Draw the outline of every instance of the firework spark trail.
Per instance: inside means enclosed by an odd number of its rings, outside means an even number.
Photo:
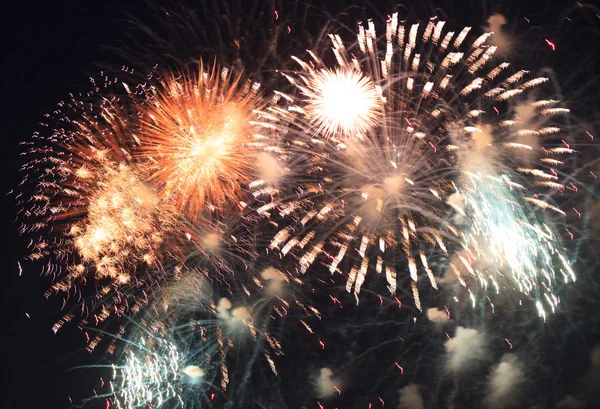
[[[529,294],[533,293],[536,299],[536,306],[540,315],[546,319],[545,303],[553,313],[558,305],[558,299],[552,289],[556,279],[556,268],[562,273],[564,282],[575,281],[575,276],[561,249],[555,246],[560,243],[550,225],[538,222],[535,211],[530,204],[521,198],[521,193],[504,180],[487,176],[470,175],[471,184],[464,184],[463,198],[465,214],[469,221],[465,230],[461,232],[464,250],[449,265],[460,281],[464,273],[474,276],[485,290],[491,284],[497,294],[506,286],[511,286],[520,293]],[[504,280],[507,272],[513,281]]]
[[[141,340],[139,348],[142,352],[136,355],[134,352],[130,352],[123,365],[113,367],[113,377],[121,381],[117,386],[118,394],[112,381],[110,386],[114,394],[114,403],[117,408],[135,408],[155,403],[159,407],[171,399],[176,399],[184,405],[177,385],[180,381],[181,377],[184,373],[192,378],[200,378],[203,374],[202,370],[195,366],[180,367],[183,358],[175,345],[161,338],[156,338],[148,349],[144,339]]]
[[[447,200],[458,213],[457,221],[461,228],[461,244],[463,248],[450,263],[450,270],[462,285],[466,285],[464,276],[472,277],[485,289],[491,284],[497,294],[504,288],[511,288],[526,295],[533,295],[539,315],[545,319],[547,306],[553,313],[560,302],[553,289],[558,281],[566,283],[576,279],[553,221],[553,215],[565,216],[565,212],[548,201],[554,193],[565,191],[565,185],[559,176],[565,163],[565,156],[575,151],[564,146],[564,137],[571,138],[560,126],[562,117],[570,111],[559,107],[559,101],[551,99],[536,99],[537,95],[531,93],[527,98],[502,107],[505,114],[497,113],[498,123],[490,122],[490,116],[482,115],[478,123],[465,128],[467,138],[457,133],[450,135],[457,150],[457,169],[462,173],[456,180],[458,191]],[[535,78],[519,84],[517,90],[526,90],[546,82],[548,78]],[[517,83],[527,73],[520,71],[506,79],[503,84]],[[476,302],[473,292],[469,290],[472,303]]]
[[[97,182],[99,188],[91,194],[85,222],[72,225],[69,233],[73,237],[75,248],[85,262],[91,262],[95,264],[96,273],[99,278],[108,277],[114,278],[118,284],[126,284],[130,279],[127,269],[120,270],[117,266],[121,266],[128,257],[141,257],[134,253],[139,253],[146,264],[152,265],[156,258],[153,254],[163,241],[163,232],[156,230],[157,218],[152,212],[159,203],[154,194],[127,165],[121,163],[115,170],[109,165],[102,167],[102,173],[95,176],[104,179]],[[83,181],[91,176],[85,165],[77,170],[77,177]],[[84,266],[80,264],[74,268],[78,273],[83,272]]]
[[[480,149],[493,142],[504,151],[499,155],[508,158],[512,151],[533,151],[533,156],[520,155],[528,166],[502,166],[510,174],[519,172],[534,179],[532,186],[559,189],[559,183],[546,172],[534,166],[532,157],[540,156],[541,167],[556,166],[555,155],[574,152],[568,148],[551,147],[542,153],[538,142],[542,136],[559,134],[561,129],[543,120],[528,128],[532,108],[541,117],[549,118],[568,112],[552,100],[535,100],[526,108],[513,107],[512,103],[527,95],[529,90],[545,82],[546,78],[526,79],[527,71],[509,72],[507,62],[493,63],[496,47],[486,45],[490,32],[470,40],[469,26],[458,32],[446,31],[444,21],[416,24],[400,23],[396,13],[387,22],[385,36],[378,38],[372,21],[365,27],[359,23],[358,41],[349,49],[339,35],[330,35],[338,67],[329,68],[314,51],[309,62],[295,58],[302,70],[294,74],[284,74],[296,90],[296,94],[281,94],[290,104],[286,114],[290,136],[287,145],[291,168],[295,167],[295,190],[269,202],[257,210],[269,218],[282,217],[281,228],[269,246],[284,255],[297,253],[299,273],[304,274],[314,262],[324,263],[332,274],[339,272],[347,275],[346,289],[358,298],[369,269],[385,275],[389,291],[393,294],[403,278],[397,276],[403,259],[407,265],[415,304],[421,310],[418,286],[419,275],[424,272],[432,286],[437,289],[437,281],[428,261],[432,256],[447,255],[449,250],[460,252],[467,244],[449,216],[457,209],[452,200],[456,180],[461,179],[465,169],[459,159],[466,147],[475,144]],[[550,289],[554,272],[541,272],[529,267],[527,274],[518,279],[520,291],[527,292],[541,280]],[[525,240],[545,245],[543,253],[529,252],[526,257],[541,257],[544,267],[551,268],[547,252],[556,254],[560,245],[532,231]],[[479,227],[487,223],[488,243],[497,239],[493,236],[500,233],[484,212],[479,212]],[[560,210],[551,204],[530,195],[518,201],[526,201],[542,209]],[[512,218],[511,229],[520,226],[519,215],[513,211],[503,215]],[[514,271],[523,271],[524,254],[515,261]],[[474,204],[486,199],[483,194],[472,198]],[[569,271],[568,262],[561,255],[563,268]],[[507,114],[495,115],[497,107],[506,110]],[[502,140],[493,140],[501,127]],[[484,281],[473,272],[473,281]],[[538,227],[520,218],[534,230]],[[524,226],[514,234],[523,233]]]
[[[351,137],[368,131],[380,118],[380,97],[375,88],[373,81],[359,72],[351,70],[329,70],[323,69],[317,72],[303,85],[298,85],[305,98],[306,106],[303,108],[315,129],[315,133],[329,136],[343,134]]]
[[[213,288],[202,272],[176,267],[174,274],[175,279],[165,286],[151,304],[138,314],[127,330],[123,328],[115,344],[124,344],[124,348],[118,345],[117,363],[112,365],[113,379],[105,392],[97,397],[110,399],[114,407],[125,408],[170,405],[176,407],[195,406],[211,400],[210,395],[227,391],[230,375],[226,356],[244,336],[244,331],[254,332],[249,316],[242,307],[231,311],[231,303],[223,298],[217,306],[213,301]]]

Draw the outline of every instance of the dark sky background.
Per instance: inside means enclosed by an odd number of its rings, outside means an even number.
[[[55,298],[45,299],[43,295],[49,285],[48,280],[39,277],[38,266],[22,261],[28,239],[18,235],[14,201],[7,193],[16,187],[21,177],[18,170],[23,161],[19,142],[28,140],[45,113],[70,92],[86,88],[90,74],[98,73],[100,62],[120,62],[118,57],[103,46],[117,44],[121,41],[120,20],[129,12],[144,20],[149,13],[146,1],[82,0],[29,3],[13,2],[1,12],[2,48],[0,115],[0,167],[2,211],[1,273],[4,279],[2,287],[2,325],[1,352],[3,356],[0,406],[7,408],[37,409],[48,408],[68,408],[68,397],[89,396],[97,378],[86,371],[69,369],[79,365],[88,365],[99,360],[84,350],[85,336],[73,326],[67,326],[55,335],[50,329],[60,315],[61,299]],[[559,318],[555,323],[535,326],[536,336],[542,338],[546,333],[550,339],[540,341],[539,366],[556,369],[556,378],[535,389],[539,395],[547,391],[548,400],[543,407],[553,407],[551,402],[568,393],[576,393],[580,385],[578,380],[586,374],[591,347],[600,341],[598,302],[592,298],[597,295],[598,264],[592,253],[582,254],[587,270],[581,277],[588,282],[579,286],[579,303],[573,302],[573,314]],[[578,48],[565,51],[558,57],[549,53],[543,57],[554,64],[567,87],[578,95],[569,94],[581,117],[588,119],[592,128],[598,119],[598,95],[600,91],[597,81],[599,45],[599,25],[588,19],[589,25],[562,35],[569,45],[578,44]],[[508,2],[499,6],[517,16],[527,15],[530,10],[556,21],[553,11],[554,0],[538,1],[515,6]],[[472,1],[464,14],[455,8],[448,13],[458,15],[457,26],[472,18],[483,26],[485,14],[494,8]],[[537,43],[519,49],[518,59],[526,57],[529,47],[540,47]],[[522,34],[522,21],[518,23],[511,27]],[[442,7],[452,7],[453,2],[445,2]],[[21,261],[23,271],[21,276],[17,261]],[[591,231],[593,241],[598,233]]]

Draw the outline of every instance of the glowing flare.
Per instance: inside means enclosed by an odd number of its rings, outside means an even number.
[[[301,88],[304,94],[306,103],[304,108],[311,123],[318,131],[328,137],[336,135],[359,137],[374,127],[381,116],[381,98],[376,90],[373,82],[368,76],[353,70],[340,69],[332,70],[323,69],[313,72],[308,79],[307,86]]]

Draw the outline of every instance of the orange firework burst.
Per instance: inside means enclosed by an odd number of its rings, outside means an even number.
[[[215,65],[206,71],[201,63],[197,75],[186,72],[166,75],[155,91],[150,102],[145,107],[145,119],[140,130],[140,155],[152,163],[151,180],[157,184],[159,195],[167,199],[190,220],[197,220],[204,207],[211,210],[225,209],[242,197],[243,186],[251,181],[256,163],[256,154],[265,146],[261,132],[264,125],[257,120],[261,115],[260,109],[266,104],[259,93],[260,84],[242,80],[242,75],[234,75],[226,68],[221,69]]]

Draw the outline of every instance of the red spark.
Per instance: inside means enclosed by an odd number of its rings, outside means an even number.
[[[493,108],[497,115],[499,115],[499,111],[494,105]]]
[[[215,395],[214,391],[213,393],[211,393],[210,399],[213,400],[214,400],[215,396]]]
[[[89,343],[90,341],[89,334],[86,332],[85,331],[86,343]]]
[[[592,139],[590,140],[594,140],[594,136],[588,131],[586,131],[587,135]]]
[[[383,303],[383,299],[381,295],[379,293],[378,296],[380,300],[380,305],[381,307]]]
[[[105,408],[108,409],[110,408],[110,400],[108,399],[106,399],[106,404]]]
[[[577,213],[579,218],[581,218],[581,214],[577,209],[573,207],[573,210]]]
[[[445,334],[448,340],[451,341],[452,339],[447,332]]]
[[[318,340],[318,341],[322,348],[323,350],[325,347],[325,345],[323,341],[319,339]]]
[[[570,149],[570,145],[564,140],[561,140],[565,146],[569,149]]]
[[[288,31],[288,35],[289,34],[291,33],[291,29],[289,25],[287,27]]]
[[[451,319],[451,315],[449,310],[447,306],[444,306],[445,309],[447,313],[448,319],[449,320]]]
[[[395,363],[396,367],[398,367],[402,375],[403,373],[404,375],[404,370],[402,366],[400,366],[396,361]]]
[[[338,387],[334,385],[334,387],[333,385],[334,389],[338,392],[338,395],[341,395],[341,391]]]
[[[381,403],[383,407],[385,404],[384,400],[380,397],[378,397],[378,398]]]
[[[574,237],[574,236],[572,232],[569,231],[569,229],[565,229],[569,235],[571,239],[572,241]]]
[[[317,403],[320,409],[324,409],[323,405],[318,401],[317,402]]]
[[[399,308],[403,307],[402,306],[402,305],[401,301],[396,297],[393,298],[397,301],[398,307]]]
[[[279,16],[278,12],[279,11],[275,10],[274,9],[275,19],[278,20]]]
[[[596,181],[597,177],[592,171],[591,171],[589,171],[592,176],[593,176]]]
[[[104,385],[104,381],[102,377],[100,377],[101,385],[102,388]]]
[[[545,41],[552,49],[554,52],[556,49],[556,48],[555,44],[550,41],[547,39],[545,39]]]
[[[513,346],[511,342],[510,342],[508,338],[505,338],[505,340],[509,346],[511,350],[513,347]]]
[[[437,148],[435,147],[431,141],[429,141],[430,146],[434,149],[434,152],[437,152]]]

